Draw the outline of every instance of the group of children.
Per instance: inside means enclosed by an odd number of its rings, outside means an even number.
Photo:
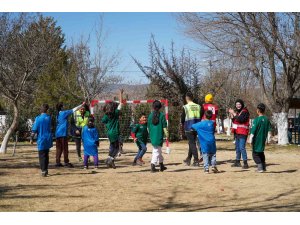
[[[138,151],[133,161],[133,165],[144,165],[143,157],[147,149],[147,142],[149,137],[153,147],[151,163],[151,172],[163,171],[167,169],[163,162],[162,148],[164,135],[168,137],[167,123],[164,113],[160,111],[162,107],[161,101],[155,100],[152,105],[152,111],[148,117],[143,113],[139,116],[139,123],[131,126],[131,136],[137,145]],[[210,110],[206,110],[204,119],[201,121],[192,125],[192,129],[197,132],[201,151],[204,162],[204,172],[209,174],[209,165],[214,173],[218,173],[216,158],[215,123],[212,119],[213,112]],[[120,132],[119,115],[122,108],[122,98],[123,90],[120,90],[119,97],[119,104],[112,102],[105,105],[104,110],[105,114],[100,122],[105,124],[106,130],[110,144],[108,157],[105,162],[109,168],[116,168],[115,163],[115,159],[120,150]],[[252,147],[253,158],[258,167],[258,172],[262,172],[266,171],[266,167],[264,151],[266,139],[271,128],[268,118],[264,116],[266,106],[262,103],[257,106],[257,111],[258,117],[254,119],[250,134],[249,141]],[[45,104],[41,108],[42,113],[36,119],[32,131],[32,138],[35,133],[39,134],[37,142],[38,146],[40,164],[42,172],[42,176],[47,176],[48,172],[49,154],[49,150],[52,146],[51,123],[51,118],[47,113],[49,106]],[[99,134],[94,122],[94,117],[88,117],[87,123],[82,129],[81,134],[84,150],[84,160],[83,158],[84,169],[88,169],[89,156],[93,156],[94,160],[94,168],[98,169],[98,160]],[[63,106],[59,106],[59,112],[57,117],[58,125],[56,129],[56,145],[57,149],[56,160],[56,165],[61,167],[60,158],[62,153],[64,153],[65,166],[72,167],[68,159],[67,128],[67,117],[76,111],[84,105],[84,103],[71,110],[62,110]],[[160,169],[156,169],[156,165],[159,165]]]
[[[150,141],[153,146],[153,150],[151,164],[151,172],[155,172],[159,171],[155,167],[158,163],[162,172],[167,169],[163,163],[162,148],[164,135],[168,136],[167,125],[164,113],[160,112],[162,105],[160,101],[156,100],[153,103],[153,110],[148,117],[143,113],[140,116],[139,123],[132,126],[131,136],[132,136],[138,148],[138,152],[134,160],[133,165],[143,165],[144,161],[141,159],[147,150],[146,144],[147,146],[148,137],[150,137]],[[105,114],[101,120],[101,122],[105,124],[107,135],[110,143],[108,156],[105,162],[109,168],[116,168],[115,163],[115,159],[120,151],[120,132],[119,115],[122,108],[122,98],[123,90],[120,90],[119,97],[119,105],[114,102],[107,103],[103,109]],[[48,176],[49,151],[52,146],[51,121],[51,117],[47,113],[49,108],[48,104],[44,104],[41,109],[41,114],[36,118],[32,129],[31,142],[32,144],[34,135],[37,134],[37,140],[40,164],[40,167],[42,171],[42,176]],[[56,120],[57,120],[56,132],[56,167],[61,167],[65,166],[59,162],[62,154],[64,155],[64,162],[66,167],[73,167],[68,158],[68,141],[67,136],[68,116],[74,113],[85,105],[84,103],[70,110],[63,110],[63,104],[58,103],[57,107],[58,113]],[[94,122],[94,117],[90,116],[87,119],[86,125],[80,130],[84,151],[84,160],[83,158],[84,169],[88,169],[89,156],[93,156],[94,162],[94,168],[97,169],[99,161],[98,156],[99,138],[99,134]]]

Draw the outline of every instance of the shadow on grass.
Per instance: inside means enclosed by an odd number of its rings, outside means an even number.
[[[168,164],[163,164],[167,166],[172,166],[183,165],[183,163],[166,163]]]
[[[236,202],[235,197],[231,199],[219,199],[216,204],[187,203],[179,202],[176,200],[181,191],[178,191],[178,187],[174,187],[172,192],[167,192],[172,194],[168,197],[163,197],[164,195],[155,194],[151,193],[143,193],[146,195],[152,195],[152,198],[155,198],[155,200],[149,200],[154,206],[142,210],[147,212],[160,211],[178,211],[187,212],[204,211],[216,209],[212,211],[221,211],[220,207],[221,205],[222,211],[233,212],[250,212],[254,211],[258,212],[267,211],[294,211],[298,212],[300,209],[300,203],[295,198],[295,203],[285,204],[280,204],[280,198],[290,196],[290,195],[299,193],[299,189],[291,189],[273,196],[272,197],[262,198],[261,201],[253,201],[251,197],[246,198],[236,204],[230,204],[230,202]],[[273,203],[276,199],[278,202]],[[160,199],[159,201],[156,199]]]
[[[145,169],[136,171],[124,171],[118,172],[116,173],[124,174],[139,173],[144,173],[145,172],[150,173],[150,168]]]
[[[294,170],[290,170],[278,171],[267,171],[264,173],[272,173],[276,174],[287,173],[293,173],[297,171],[297,169],[292,169]]]
[[[188,168],[184,169],[170,170],[164,171],[167,172],[182,172],[194,170],[199,170],[199,166],[197,169],[197,167],[195,168]]]

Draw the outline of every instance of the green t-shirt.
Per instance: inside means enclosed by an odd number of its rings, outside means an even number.
[[[132,128],[132,133],[135,133],[137,139],[145,144],[147,143],[148,137],[147,123],[145,124],[134,124]]]
[[[114,115],[110,118],[106,115],[104,115],[101,121],[105,124],[107,134],[110,142],[114,142],[118,140],[119,139],[120,131],[119,126],[120,128],[119,121],[119,111],[120,110],[116,109]]]
[[[253,151],[258,152],[263,152],[265,148],[265,144],[268,134],[269,131],[271,131],[271,125],[269,119],[265,116],[260,116],[256,118],[255,118],[253,122],[253,125],[251,129],[251,134],[253,134],[253,142],[252,147]]]
[[[162,146],[163,144],[163,138],[164,134],[163,129],[167,127],[167,123],[166,120],[164,113],[160,112],[159,117],[159,123],[156,125],[155,126],[152,122],[153,114],[154,114],[152,111],[148,117],[148,127],[150,138],[151,144],[154,146]]]

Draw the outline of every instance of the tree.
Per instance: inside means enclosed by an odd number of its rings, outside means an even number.
[[[49,105],[54,107],[58,102],[64,102],[65,108],[73,107],[78,104],[84,100],[84,98],[77,80],[76,64],[71,61],[70,59],[72,55],[70,51],[62,49],[58,54],[56,58],[46,67],[42,75],[38,78],[37,83],[37,88],[36,92],[34,96],[34,100],[35,106],[39,107],[43,103],[47,102]]]
[[[12,133],[16,128],[18,124],[20,111],[20,104],[23,102],[35,92],[37,79],[42,73],[44,69],[55,57],[61,48],[64,42],[64,35],[63,35],[60,27],[57,27],[53,18],[21,13],[21,14],[1,13],[0,17],[0,90],[1,96],[7,99],[13,108],[13,120],[2,142],[0,152],[6,154],[7,144]]]
[[[89,44],[88,46],[90,37],[86,38],[86,39],[82,37],[79,43],[73,45],[70,50],[72,54],[71,59],[72,63],[76,64],[76,75],[78,84],[80,87],[82,96],[89,101],[95,98],[100,94],[105,91],[110,91],[113,87],[114,84],[120,83],[121,79],[120,76],[114,75],[113,71],[119,63],[119,52],[110,53],[107,49],[105,45],[107,34],[104,29],[103,20],[103,16],[100,16],[99,22],[97,23],[94,35],[96,39],[96,47],[92,53]]]
[[[171,45],[170,52],[169,56],[166,52],[164,48],[160,48],[152,35],[149,45],[150,65],[148,66],[143,66],[137,59],[133,58],[135,62],[140,69],[150,81],[152,85],[156,86],[162,98],[166,98],[174,102],[178,102],[183,106],[185,99],[185,94],[189,91],[195,94],[195,97],[197,97],[201,86],[200,79],[201,74],[200,71],[200,66],[196,58],[192,57],[189,51],[182,49],[179,53],[179,55],[176,54],[173,42]]]
[[[170,132],[170,140],[179,140],[181,135],[180,132],[180,114],[182,110],[182,106],[185,104],[185,94],[190,90],[194,95],[195,101],[199,103],[199,96],[201,88],[201,78],[200,65],[197,59],[191,55],[189,51],[184,49],[176,53],[174,43],[171,44],[170,52],[168,55],[164,48],[160,48],[156,42],[152,35],[149,45],[150,65],[148,66],[143,66],[137,59],[132,58],[140,69],[151,82],[149,87],[147,96],[153,98],[161,99],[163,98],[168,99],[170,103],[169,114],[169,120],[170,124],[169,128]]]
[[[236,64],[240,71],[249,71],[253,78],[257,79],[266,101],[274,113],[274,117],[277,123],[279,144],[287,144],[287,117],[290,105],[290,100],[300,88],[300,78],[299,74],[300,70],[300,28],[299,23],[300,13],[274,13],[269,13],[183,13],[178,15],[179,20],[183,26],[187,35],[199,41],[203,44],[217,57],[225,57],[228,61]]]

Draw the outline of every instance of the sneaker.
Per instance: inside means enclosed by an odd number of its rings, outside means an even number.
[[[241,167],[241,164],[239,160],[235,160],[234,164],[231,165],[231,167]]]
[[[256,172],[261,173],[265,172],[264,171],[263,169],[257,169]]]
[[[155,165],[151,163],[151,173],[154,173],[160,171],[154,167],[156,166]]]
[[[198,161],[199,163],[203,162],[203,157],[201,157]]]
[[[109,158],[107,158],[105,162],[105,163],[109,169],[110,167],[111,169],[111,159]]]
[[[42,177],[46,177],[47,175],[47,171],[42,171],[41,175]]]
[[[204,172],[204,173],[209,174],[209,169],[205,169]]]
[[[216,166],[214,166],[213,168],[212,166],[212,170],[214,173],[218,173],[219,172]]]
[[[143,164],[143,162],[139,159],[137,159],[136,164],[140,166],[144,165]]]
[[[114,169],[116,169],[116,167],[113,159],[111,162],[111,167]]]
[[[66,167],[73,168],[74,167],[73,164],[69,163],[65,163],[64,167],[65,166]]]
[[[163,172],[165,170],[167,170],[167,166],[166,168],[163,163],[160,163],[160,171]]]
[[[64,164],[58,163],[54,166],[57,167],[65,167],[62,165]]]
[[[190,159],[186,159],[184,160],[183,161],[183,162],[186,166],[190,166],[191,160]]]
[[[143,165],[144,164],[146,163],[141,159],[143,158],[140,158],[140,163],[141,161]]]
[[[84,161],[83,160],[81,157],[78,157],[78,160],[80,163]]]
[[[249,167],[249,166],[246,159],[245,161],[244,159],[242,169],[248,169]]]
[[[134,161],[132,164],[132,166],[136,166],[138,164]]]
[[[195,161],[194,161],[192,165],[195,167],[199,167],[199,160]]]
[[[86,170],[89,168],[86,166],[85,165],[83,169]]]
[[[96,167],[95,165],[94,170],[98,170],[99,169],[97,165]]]

